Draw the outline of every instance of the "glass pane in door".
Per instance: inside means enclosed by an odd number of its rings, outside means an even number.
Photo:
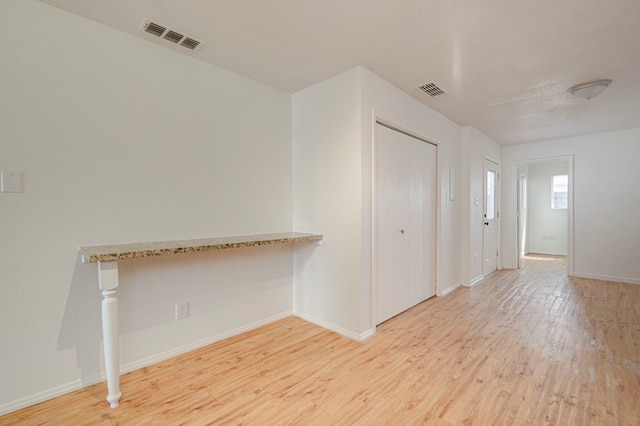
[[[488,169],[487,173],[486,204],[486,217],[489,221],[495,219],[495,202],[496,176],[496,172]]]

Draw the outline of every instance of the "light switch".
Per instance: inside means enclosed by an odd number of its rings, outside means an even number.
[[[22,178],[22,172],[16,172],[0,171],[0,192],[7,193],[20,193],[23,191]]]

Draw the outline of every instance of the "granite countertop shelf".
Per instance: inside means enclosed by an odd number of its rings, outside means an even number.
[[[80,252],[83,263],[116,261],[121,260],[166,255],[228,249],[235,248],[310,241],[318,241],[324,237],[320,234],[292,232],[280,233],[234,236],[199,239],[153,242],[117,244],[80,247]]]

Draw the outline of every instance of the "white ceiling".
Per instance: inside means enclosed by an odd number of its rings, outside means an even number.
[[[473,126],[503,145],[536,141],[640,126],[640,0],[263,0],[41,0],[47,3],[173,49],[292,93],[357,65],[362,65],[457,123]],[[146,17],[206,42],[197,52],[191,52],[139,31],[140,24]],[[574,84],[608,77],[614,81],[603,94],[589,101],[569,95],[566,90]],[[417,86],[434,81],[447,94],[432,98],[418,90]]]

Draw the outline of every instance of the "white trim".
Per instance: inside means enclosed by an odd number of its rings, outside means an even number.
[[[124,365],[121,369],[121,374],[136,370],[167,359],[186,353],[217,342],[258,328],[288,317],[293,315],[292,310],[288,310],[263,319],[238,327],[234,329],[218,333],[212,336],[198,340],[182,346]]]
[[[470,280],[468,287],[472,287],[480,282],[485,279],[485,277],[484,275],[480,275]]]
[[[376,331],[375,327],[374,329],[370,329],[360,334],[360,337],[358,341],[361,343],[367,340],[373,336],[376,332]]]
[[[442,290],[438,296],[438,297],[442,297],[446,296],[451,293],[458,288],[462,286],[460,282],[457,283],[451,286],[446,289]]]
[[[371,213],[370,218],[370,233],[371,237],[370,256],[370,281],[369,285],[370,293],[370,328],[374,334],[377,326],[377,295],[376,291],[377,287],[376,260],[377,232],[376,201],[376,142],[376,127],[377,121],[375,109],[372,109],[371,124],[371,156],[370,160],[371,168],[371,174],[370,178],[371,186],[371,202],[370,209]]]
[[[432,145],[433,145],[437,148],[439,144],[421,136],[418,134],[398,126],[389,121],[383,119],[379,117],[375,117],[375,121],[374,125],[379,124],[389,129],[406,135],[413,138]]]
[[[92,375],[90,378],[80,379],[61,385],[27,396],[0,405],[0,416],[40,403],[68,393],[70,393],[106,380],[106,374],[104,372],[98,375]],[[107,401],[104,400],[106,408]]]
[[[574,277],[592,279],[617,283],[631,284],[636,285],[640,285],[640,279],[636,278],[621,277],[595,274],[574,273],[569,275],[574,276]]]
[[[375,329],[370,329],[360,334],[351,331],[336,325],[320,319],[308,314],[300,312],[294,312],[293,315],[302,319],[309,322],[336,333],[348,338],[357,342],[363,342],[375,334]]]
[[[293,315],[292,311],[288,310],[243,326],[216,334],[212,336],[145,358],[125,364],[120,367],[120,374],[124,374],[174,357],[217,342],[233,336],[238,335],[291,316]],[[99,374],[93,375],[87,378],[80,379],[20,398],[0,405],[0,415],[8,414],[14,411],[34,405],[84,388],[106,380],[106,374],[104,371]]]

